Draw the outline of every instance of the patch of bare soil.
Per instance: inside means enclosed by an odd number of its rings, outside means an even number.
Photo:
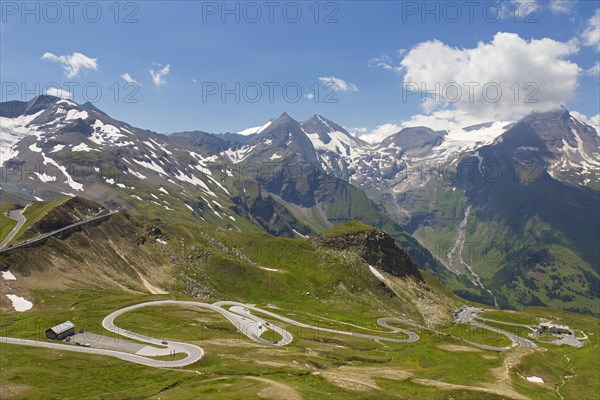
[[[530,400],[529,398],[513,390],[512,387],[508,388],[501,385],[491,384],[485,384],[489,387],[483,387],[453,384],[444,382],[414,378],[411,382],[426,386],[430,386],[446,390],[467,390],[493,394],[506,397],[515,400]]]
[[[290,386],[282,383],[258,377],[251,377],[249,376],[245,378],[263,383],[270,385],[256,394],[261,398],[274,399],[301,400],[303,399],[298,392]]]
[[[511,386],[510,372],[512,368],[518,364],[522,358],[535,352],[535,349],[519,347],[507,352],[501,367],[497,368],[491,370],[494,376],[498,379],[498,383],[506,385]]]
[[[0,399],[8,399],[23,395],[25,393],[29,390],[29,386],[25,385],[7,384],[3,384],[0,388]]]
[[[374,380],[374,378],[384,378],[398,380],[405,380],[413,377],[413,373],[397,369],[365,367],[353,367],[343,366],[339,368],[313,373],[316,375],[320,375],[333,384],[347,390],[358,391],[381,390]]]
[[[441,344],[437,346],[437,347],[443,350],[462,353],[465,352],[482,352],[482,350],[480,349],[475,348],[471,347],[452,344]]]
[[[511,370],[519,363],[522,358],[531,354],[536,351],[535,349],[518,347],[506,353],[502,366],[492,369],[491,371],[497,380],[494,384],[485,384],[491,389],[499,390],[498,394],[517,399],[526,399],[528,398],[514,391],[511,381]]]
[[[493,383],[483,383],[479,386],[462,385],[433,380],[417,378],[414,373],[399,369],[366,367],[355,367],[343,366],[339,368],[313,373],[323,377],[331,383],[346,390],[359,391],[382,390],[375,382],[375,378],[383,378],[395,380],[409,380],[416,384],[433,387],[443,390],[465,390],[496,395],[515,400],[529,400],[529,398],[514,390],[510,382],[510,369],[519,362],[520,358],[535,350],[531,349],[516,349],[508,354],[504,361],[503,366],[492,370],[497,381]],[[463,352],[478,352],[482,350],[456,345],[446,345],[445,350]]]
[[[482,358],[490,360],[497,359],[498,357],[492,355],[486,354],[481,354],[481,356]]]
[[[161,289],[155,286],[150,283],[141,275],[139,275],[139,277],[144,287],[152,294],[168,294],[168,292]]]

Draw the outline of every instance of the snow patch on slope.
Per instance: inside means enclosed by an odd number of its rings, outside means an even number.
[[[12,294],[6,294],[6,298],[7,297],[11,300],[13,308],[18,312],[23,312],[29,310],[33,307],[33,302],[29,301],[22,297]]]
[[[65,120],[73,120],[80,119],[84,120],[89,117],[89,114],[84,110],[80,111],[76,109],[72,109],[68,110],[66,115]]]
[[[13,118],[0,117],[0,167],[5,162],[18,156],[18,151],[12,149],[14,145],[26,136],[39,134],[36,126],[30,126],[31,122],[34,120],[44,112],[44,110],[42,110],[37,113],[30,115],[23,115]]]
[[[96,120],[92,126],[94,130],[90,138],[91,141],[99,145],[110,144],[117,145],[120,138],[126,137],[126,135],[123,135],[119,129],[109,124],[104,124],[101,120]]]
[[[2,277],[5,280],[9,280],[16,281],[16,277],[9,271],[1,271]]]
[[[234,163],[238,163],[244,161],[252,152],[257,146],[244,145],[240,148],[236,150],[229,149],[221,153],[225,155]]]
[[[73,151],[75,152],[80,151],[88,152],[95,149],[90,148],[87,144],[83,143],[73,147],[72,150]]]

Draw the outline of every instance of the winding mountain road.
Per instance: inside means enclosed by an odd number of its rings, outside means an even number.
[[[2,253],[17,249],[23,247],[32,245],[36,243],[44,240],[51,236],[57,235],[68,230],[72,229],[88,224],[95,222],[99,220],[107,218],[119,212],[118,210],[112,210],[100,215],[98,215],[92,218],[81,221],[75,223],[53,231],[39,235],[34,238],[23,241],[13,245],[13,246],[6,248],[0,245],[0,253]],[[7,239],[11,240],[19,229],[15,232],[16,226],[11,233],[12,234],[14,232],[13,236]],[[21,225],[22,226],[26,219],[21,214],[17,214],[23,218]],[[8,243],[6,239],[1,244]],[[24,211],[24,209],[17,211]]]
[[[30,346],[92,354],[106,355],[147,366],[164,368],[183,367],[199,361],[204,355],[204,350],[196,345],[180,342],[166,341],[119,328],[114,322],[116,318],[128,312],[145,307],[170,305],[205,308],[221,314],[233,324],[237,330],[255,342],[275,346],[284,346],[290,344],[294,339],[291,333],[285,329],[266,321],[252,312],[259,313],[297,327],[361,338],[400,343],[409,343],[419,341],[419,336],[414,332],[391,325],[391,323],[399,323],[451,337],[484,349],[495,351],[505,351],[517,346],[528,347],[537,347],[533,342],[510,333],[472,321],[478,309],[464,308],[458,313],[457,320],[466,323],[501,333],[509,337],[513,342],[513,347],[495,347],[472,342],[406,321],[395,318],[380,318],[377,323],[391,332],[405,334],[407,338],[394,338],[319,327],[297,321],[257,307],[237,302],[223,301],[212,304],[193,301],[161,300],[136,304],[115,311],[104,318],[102,322],[103,328],[117,335],[149,344],[135,354],[121,351],[88,347],[80,347],[63,343],[39,341],[6,337],[0,337],[0,343]],[[163,355],[185,353],[185,358],[178,360],[162,360],[150,358],[143,355]],[[270,329],[282,337],[277,341],[266,340],[262,337]]]
[[[463,307],[461,310],[457,311],[457,315],[456,319],[460,322],[469,324],[476,327],[486,329],[503,335],[509,338],[513,343],[513,347],[520,346],[518,347],[533,348],[537,348],[536,344],[530,340],[517,335],[511,332],[505,331],[501,329],[484,324],[475,320],[476,317],[484,311],[474,307]]]
[[[380,323],[383,327],[390,329],[392,333],[404,333],[409,337],[405,339],[384,337],[374,335],[351,332],[315,326],[299,322],[259,308],[242,304],[237,302],[224,301],[215,303],[215,305],[222,306],[232,306],[230,310],[235,310],[235,312],[242,313],[245,315],[250,316],[250,310],[255,311],[287,323],[294,326],[331,333],[356,337],[377,340],[401,343],[415,342],[419,340],[419,336],[414,332],[395,327],[386,326]],[[394,318],[387,318],[386,320],[395,320],[401,323],[401,321]],[[381,318],[378,322],[382,320]]]
[[[17,224],[11,231],[4,239],[0,244],[0,249],[4,249],[10,242],[15,236],[26,222],[26,218],[24,217],[23,213],[27,207],[24,208],[24,209],[9,211],[5,214],[7,217],[17,221]]]
[[[154,359],[139,355],[120,351],[102,349],[50,342],[39,341],[6,337],[0,337],[0,343],[4,343],[37,347],[66,351],[109,356],[151,367],[182,367],[193,363],[201,359],[205,352],[199,347],[193,345],[182,343],[171,343],[171,349],[180,349],[180,351],[187,353],[187,357],[181,360],[166,361],[162,360]]]

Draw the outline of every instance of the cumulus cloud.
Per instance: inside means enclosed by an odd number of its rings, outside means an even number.
[[[129,73],[125,72],[126,73],[121,74],[121,78],[127,82],[128,83],[138,85],[142,85],[134,79]]]
[[[332,76],[327,77],[319,77],[318,79],[322,82],[327,85],[332,85],[341,92],[357,92],[358,90],[357,86],[342,79]]]
[[[52,96],[58,97],[64,99],[71,99],[71,93],[68,91],[58,88],[50,88],[46,90],[46,94]]]
[[[355,136],[369,143],[378,143],[387,137],[398,132],[403,128],[395,124],[391,123],[387,123],[377,126],[374,130],[370,131],[363,127],[359,128],[352,128],[348,131]]]
[[[427,115],[435,112],[452,111],[459,115],[467,115],[485,121],[512,119],[531,111],[540,111],[558,107],[574,96],[577,85],[577,78],[581,70],[577,65],[565,58],[579,51],[573,42],[561,42],[546,38],[527,41],[516,34],[498,32],[489,43],[480,42],[476,47],[463,49],[451,47],[437,40],[420,43],[411,49],[401,61],[405,101],[410,101],[410,97],[425,100],[423,110]],[[431,97],[439,104],[437,108],[431,104]]]
[[[584,46],[595,47],[600,52],[600,8],[596,10],[596,11],[592,17],[587,21],[585,29],[581,35],[581,39]]]
[[[71,78],[78,77],[81,71],[86,69],[97,70],[98,66],[97,59],[89,57],[79,52],[75,52],[70,55],[66,55],[58,56],[49,52],[43,53],[42,59],[52,62],[57,62],[62,64],[67,78]]]
[[[556,14],[570,14],[573,9],[573,8],[577,2],[577,0],[551,0],[550,3],[550,11]]]
[[[170,73],[170,64],[158,70],[155,70],[151,69],[150,72],[154,85],[158,87],[163,85],[167,82],[163,79]]]

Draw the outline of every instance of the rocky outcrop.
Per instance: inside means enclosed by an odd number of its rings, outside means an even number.
[[[347,249],[355,249],[363,260],[370,265],[398,277],[404,278],[413,277],[423,282],[423,278],[416,265],[407,253],[398,247],[392,237],[383,231],[376,229],[369,230],[352,231],[337,235],[325,235],[314,239],[317,243],[326,247],[342,250]]]
[[[55,207],[49,211],[29,228],[28,233],[33,234],[41,234],[64,228],[66,226],[98,216],[103,212],[108,212],[105,208],[99,204],[81,197],[74,197]]]

